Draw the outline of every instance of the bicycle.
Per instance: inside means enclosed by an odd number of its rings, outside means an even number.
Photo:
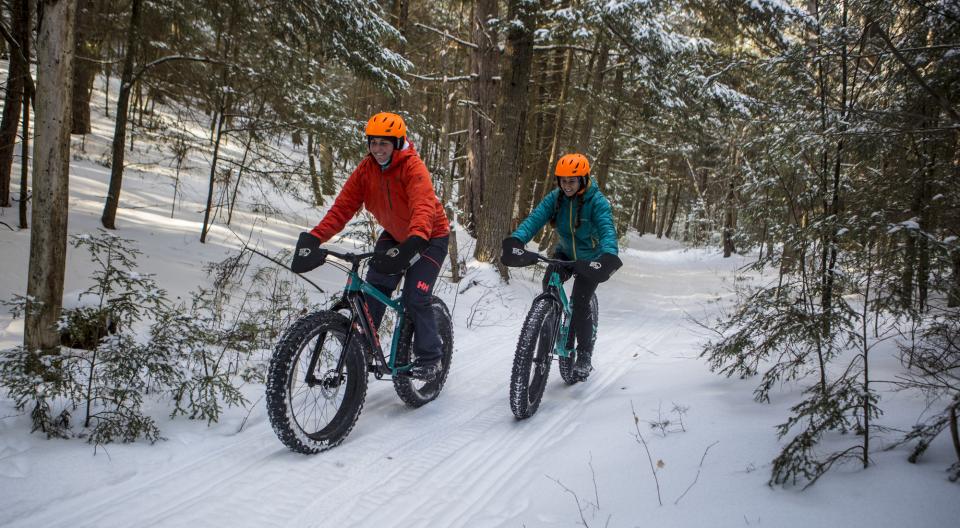
[[[353,428],[361,412],[367,391],[368,372],[378,379],[389,376],[400,399],[412,408],[420,407],[437,398],[443,387],[449,371],[453,348],[452,322],[446,305],[434,295],[431,299],[432,311],[437,320],[443,350],[440,373],[432,380],[415,379],[407,373],[415,358],[414,323],[398,299],[392,299],[362,279],[359,273],[361,263],[373,256],[374,252],[357,254],[327,250],[327,254],[349,262],[350,267],[327,260],[348,274],[343,294],[329,309],[313,312],[297,320],[284,332],[275,349],[269,365],[266,393],[269,420],[280,441],[293,451],[306,454],[318,453],[339,445]],[[375,298],[397,314],[390,346],[390,356],[386,357],[365,300],[365,295]]]
[[[511,410],[517,419],[525,419],[536,413],[543,395],[554,355],[558,356],[559,369],[562,379],[569,385],[584,381],[587,376],[580,376],[575,372],[576,350],[567,347],[572,309],[556,268],[570,269],[575,262],[552,259],[536,254],[537,260],[554,265],[544,292],[535,297],[520,332],[511,375],[510,392]],[[591,345],[596,341],[598,316],[598,303],[595,293],[590,300],[590,312],[593,325]]]

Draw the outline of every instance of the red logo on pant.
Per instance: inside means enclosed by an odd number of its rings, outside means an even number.
[[[423,281],[418,281],[416,287],[424,292],[429,292],[430,286],[426,283]]]

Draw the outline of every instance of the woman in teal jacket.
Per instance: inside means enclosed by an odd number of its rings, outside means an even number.
[[[554,258],[576,261],[572,274],[575,278],[571,296],[572,310],[571,334],[568,344],[571,348],[576,337],[576,374],[585,378],[591,370],[592,342],[592,324],[589,307],[590,301],[599,283],[607,280],[622,264],[618,256],[618,240],[610,204],[591,179],[588,159],[580,154],[567,154],[558,161],[555,172],[558,188],[550,192],[510,236],[504,240],[501,261],[507,266],[524,266],[536,263],[536,257],[522,248],[549,222],[556,228],[559,241],[552,251]],[[570,278],[572,272],[560,267],[558,271],[563,282]],[[544,288],[553,269],[549,267],[544,276]]]

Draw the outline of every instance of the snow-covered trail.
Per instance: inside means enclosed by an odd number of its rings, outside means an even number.
[[[311,457],[291,453],[277,440],[266,419],[262,401],[257,402],[241,432],[237,432],[246,411],[233,408],[214,427],[182,420],[160,423],[169,440],[155,445],[111,445],[94,456],[84,443],[7,438],[0,442],[0,505],[4,511],[0,526],[233,526],[403,527],[436,526],[574,526],[584,519],[592,526],[734,526],[755,525],[806,526],[813,519],[820,526],[945,526],[960,513],[953,485],[931,476],[931,464],[943,464],[950,452],[946,445],[935,446],[927,467],[905,465],[902,453],[875,453],[877,466],[869,471],[837,472],[807,492],[770,489],[765,485],[777,447],[773,427],[784,419],[791,400],[785,397],[763,406],[751,401],[752,380],[729,380],[708,372],[698,354],[696,325],[687,320],[708,308],[710,300],[723,291],[723,277],[743,260],[725,260],[708,252],[661,247],[650,250],[624,250],[625,267],[600,290],[600,328],[594,372],[586,383],[567,387],[554,367],[538,414],[524,421],[514,420],[508,404],[508,384],[518,329],[539,282],[526,274],[496,288],[492,273],[479,278],[482,284],[455,299],[452,287],[441,293],[453,309],[456,342],[453,369],[442,397],[421,409],[408,409],[393,392],[392,383],[371,378],[366,404],[356,427],[340,447]],[[634,409],[654,460],[665,463],[658,471],[662,507],[644,450],[635,439]],[[484,326],[467,326],[475,308],[487,310]],[[658,434],[646,424],[671,419],[670,433]],[[248,396],[255,402],[263,386],[250,386]],[[674,404],[689,408],[681,417],[671,411]],[[925,514],[917,523],[917,507]],[[905,479],[917,486],[899,486]],[[899,498],[879,501],[874,496]]]
[[[132,521],[145,526],[182,526],[208,523],[212,518],[246,526],[419,526],[522,525],[529,502],[524,490],[529,481],[551,471],[558,460],[539,457],[565,443],[597,401],[621,387],[620,379],[629,371],[636,351],[659,350],[668,357],[675,353],[664,346],[684,323],[682,310],[697,286],[683,287],[682,275],[690,273],[669,260],[660,270],[639,269],[639,259],[627,254],[624,269],[600,291],[601,317],[595,372],[586,383],[568,387],[560,380],[555,362],[539,414],[520,422],[511,415],[507,397],[512,356],[523,313],[536,282],[520,279],[517,299],[508,306],[518,312],[494,328],[467,329],[462,325],[467,307],[461,303],[454,315],[456,325],[454,366],[442,397],[421,409],[408,409],[394,394],[391,383],[371,378],[367,402],[356,428],[341,446],[313,457],[289,453],[276,439],[259,404],[242,434],[195,438],[204,448],[166,449],[168,459],[154,467],[128,468],[99,485],[47,503],[38,511],[25,511],[12,518],[12,526],[126,526]],[[656,299],[653,303],[640,301],[641,296]]]

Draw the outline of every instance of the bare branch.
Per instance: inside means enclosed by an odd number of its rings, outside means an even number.
[[[642,444],[645,450],[653,477],[656,485],[658,502],[660,506],[663,506],[657,472],[649,448],[639,429],[639,418],[636,413],[633,403],[631,399],[631,408],[636,429],[636,436],[638,443]]]
[[[473,49],[479,49],[478,45],[474,43],[467,41],[450,34],[445,31],[428,26],[418,22],[418,23],[413,24],[417,27],[428,30],[441,35],[454,41],[466,47]]]
[[[674,503],[676,506],[679,502],[689,491],[697,482],[703,466],[703,463],[708,452],[713,446],[719,443],[719,441],[715,441],[706,448],[702,456],[695,478],[691,484],[687,488],[676,500]]]

